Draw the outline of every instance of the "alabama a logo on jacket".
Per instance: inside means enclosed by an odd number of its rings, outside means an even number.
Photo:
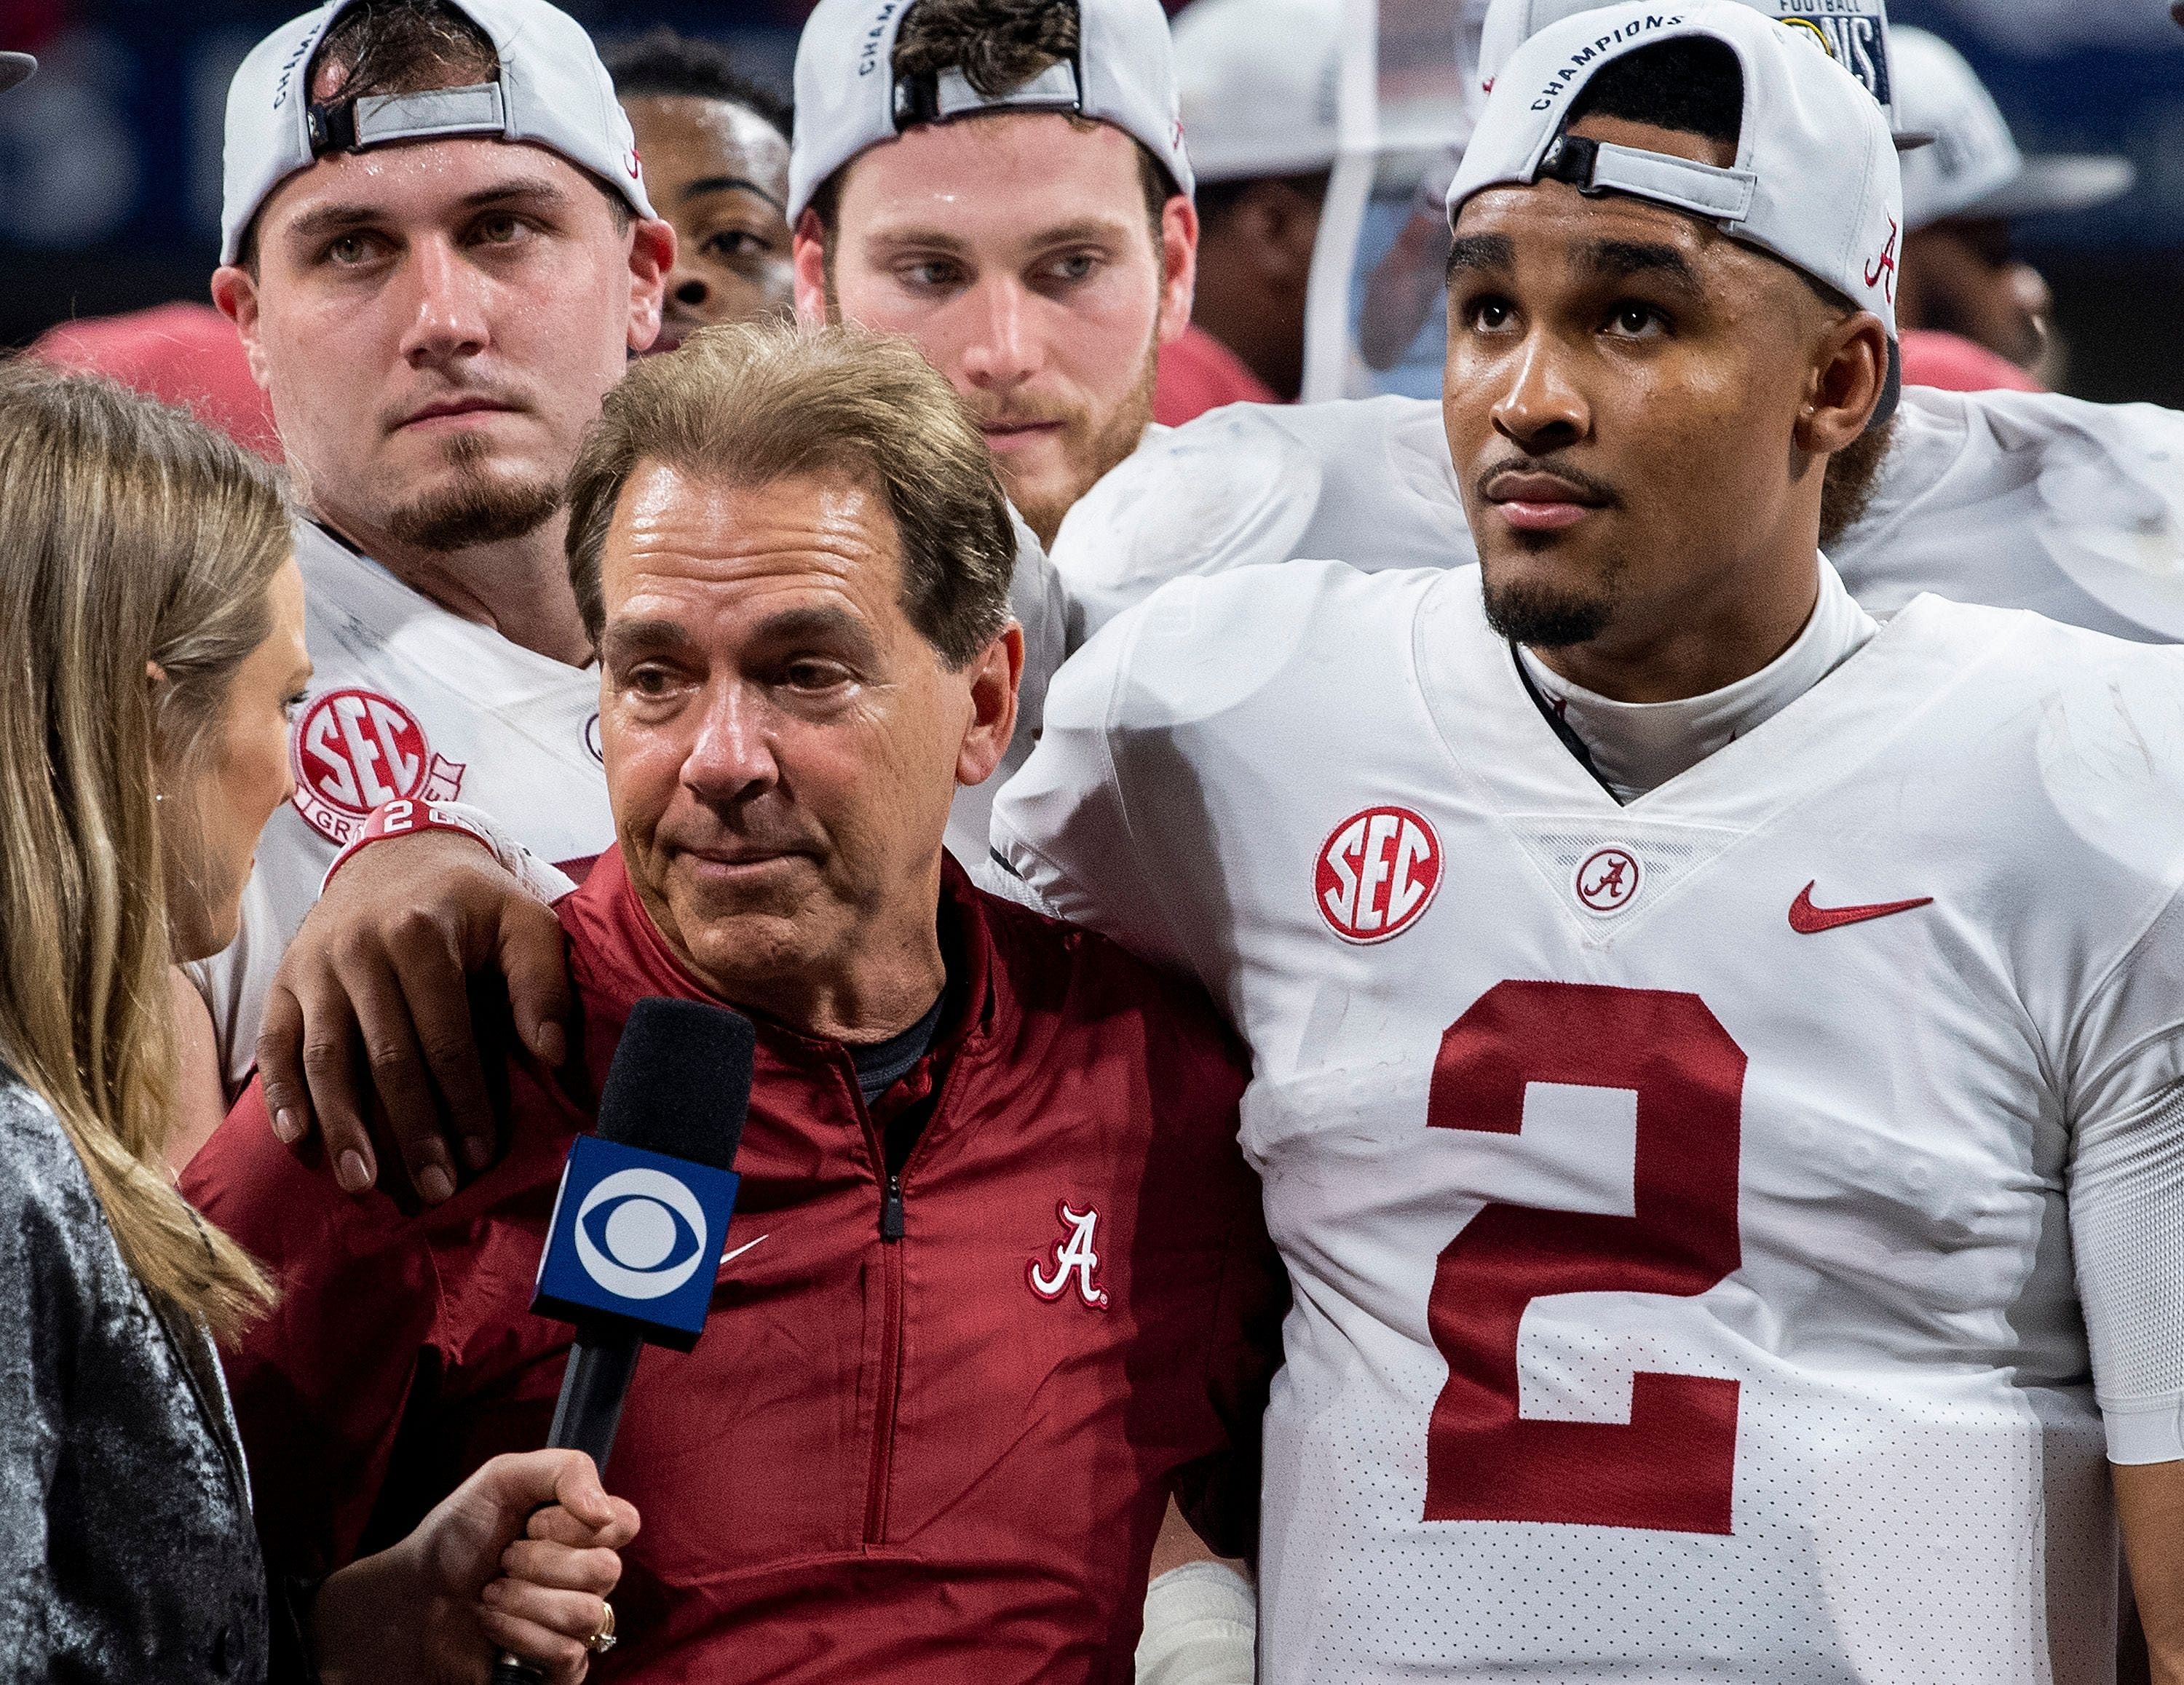
[[[1049,1303],[1061,1299],[1072,1284],[1084,1304],[1103,1310],[1108,1307],[1109,1295],[1095,1279],[1101,1265],[1095,1239],[1099,1216],[1095,1209],[1078,1213],[1065,1199],[1057,1204],[1057,1214],[1067,1234],[1053,1244],[1051,1259],[1034,1258],[1027,1266],[1028,1281],[1034,1293]]]
[[[295,806],[314,829],[339,846],[351,841],[372,811],[393,799],[450,800],[459,796],[465,767],[432,753],[421,724],[409,710],[391,698],[358,687],[326,692],[313,701],[291,739]]]

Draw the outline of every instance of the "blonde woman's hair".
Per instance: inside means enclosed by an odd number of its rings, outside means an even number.
[[[229,440],[192,419],[102,380],[57,375],[20,362],[0,364],[0,1059],[50,1104],[72,1140],[125,1260],[151,1295],[228,1337],[270,1299],[265,1281],[243,1251],[193,1212],[174,1187],[161,1159],[177,1087],[165,881],[155,796],[158,780],[184,781],[203,765],[236,670],[270,631],[269,583],[291,549],[282,505],[265,470]]]

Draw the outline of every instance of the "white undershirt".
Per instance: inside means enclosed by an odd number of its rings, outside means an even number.
[[[1590,753],[1597,775],[1619,802],[1627,803],[1675,777],[1778,713],[1855,653],[1879,628],[1847,592],[1831,564],[1822,556],[1817,606],[1793,644],[1766,667],[1721,689],[1690,698],[1656,703],[1624,703],[1601,696],[1562,678],[1524,648],[1518,653],[1532,681]]]

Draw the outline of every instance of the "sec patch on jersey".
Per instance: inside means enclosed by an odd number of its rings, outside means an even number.
[[[1413,809],[1398,806],[1374,806],[1353,815],[1335,827],[1323,846],[1315,865],[1314,901],[1329,928],[1345,941],[1365,946],[1387,941],[1413,926],[1430,905],[1440,883],[1442,855],[1439,839],[1429,820]]]
[[[416,716],[392,698],[360,687],[326,692],[313,700],[291,738],[292,766],[295,782],[294,805],[314,830],[340,846],[352,841],[372,810],[397,799],[450,800],[460,795],[465,767],[433,753]]]

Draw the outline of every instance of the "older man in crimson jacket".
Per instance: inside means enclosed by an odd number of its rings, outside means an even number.
[[[318,1573],[400,1532],[465,1471],[499,1450],[543,1443],[570,1336],[526,1308],[560,1170],[635,999],[651,993],[731,1002],[760,1024],[758,1074],[738,1165],[744,1182],[705,1337],[690,1357],[649,1351],[638,1366],[608,1478],[648,1519],[626,1565],[610,1677],[655,1679],[1103,1681],[1128,1679],[1151,1553],[1171,1493],[1217,1549],[1244,1554],[1256,1526],[1256,1436],[1287,1291],[1235,1141],[1244,1059],[1202,998],[1105,942],[983,895],[944,859],[940,842],[954,787],[989,773],[1008,742],[1022,644],[1006,607],[1014,536],[978,430],[914,350],[855,332],[713,330],[635,371],[610,402],[572,481],[572,570],[602,656],[602,737],[620,843],[558,907],[578,1004],[579,1044],[564,1070],[509,1059],[510,1150],[446,1203],[419,1214],[379,1193],[355,1201],[274,1140],[255,1087],[189,1171],[192,1197],[280,1276],[284,1297],[229,1367],[272,1564]]]

